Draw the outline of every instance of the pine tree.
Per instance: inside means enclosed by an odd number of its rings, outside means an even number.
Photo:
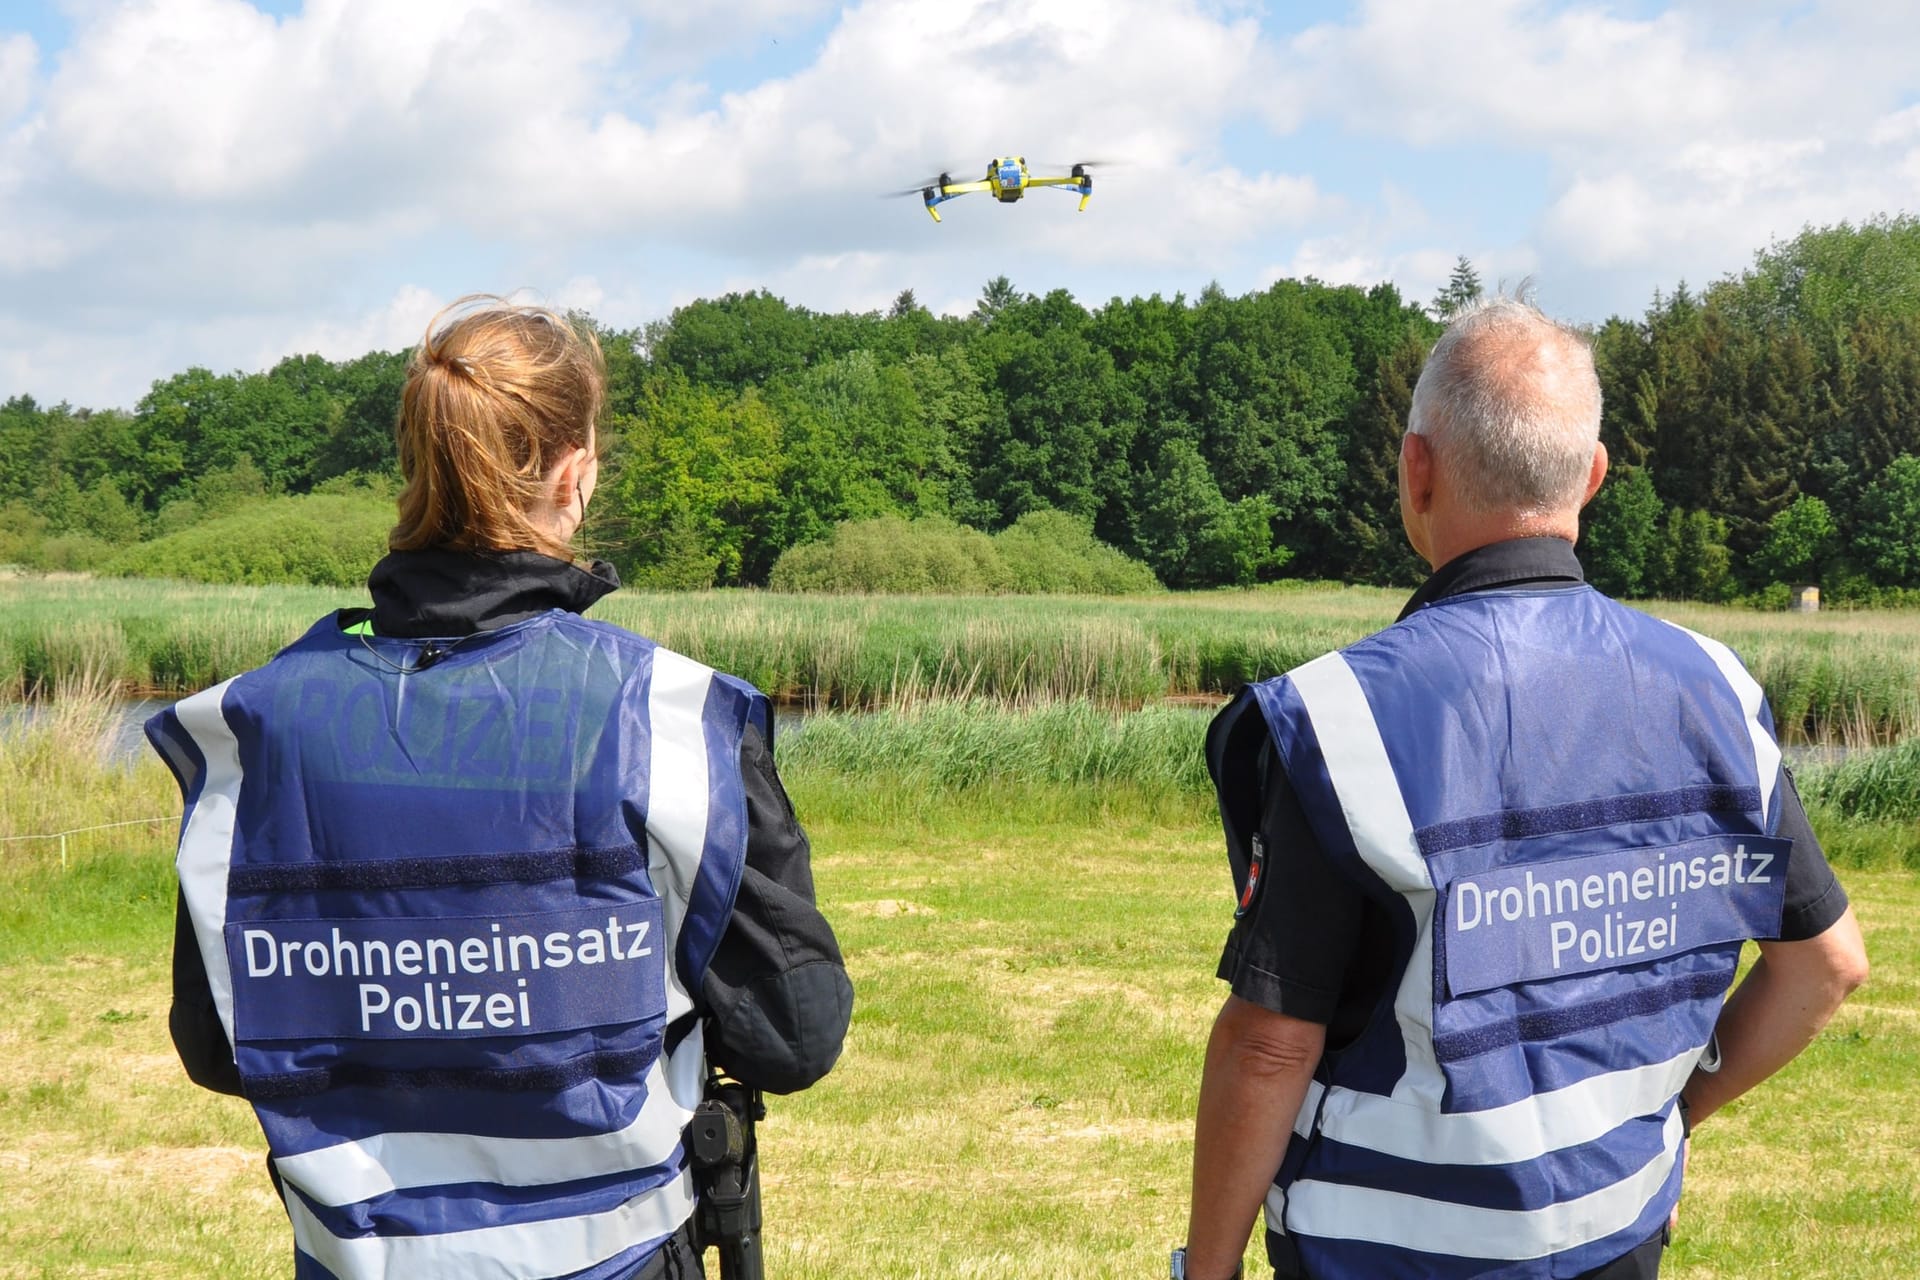
[[[1463,308],[1482,297],[1483,291],[1480,279],[1471,262],[1464,254],[1457,259],[1447,284],[1436,296],[1430,308],[1435,317],[1443,322],[1448,320]]]

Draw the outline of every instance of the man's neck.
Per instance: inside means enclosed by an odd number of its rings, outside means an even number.
[[[1434,521],[1428,528],[1429,540],[1423,551],[1431,567],[1436,569],[1473,550],[1496,543],[1534,537],[1556,537],[1571,543],[1578,541],[1578,516],[1577,512],[1522,516],[1505,513],[1484,516],[1456,512],[1453,518]]]

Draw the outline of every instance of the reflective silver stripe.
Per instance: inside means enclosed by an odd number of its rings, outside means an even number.
[[[1293,1183],[1284,1202],[1290,1227],[1296,1234],[1331,1239],[1357,1240],[1465,1258],[1527,1259],[1560,1253],[1604,1238],[1631,1226],[1660,1191],[1673,1167],[1682,1130],[1676,1107],[1665,1124],[1663,1151],[1634,1174],[1589,1195],[1531,1210],[1497,1210],[1344,1184],[1304,1180]]]
[[[1295,1135],[1304,1139],[1312,1135],[1314,1121],[1326,1088],[1319,1080],[1309,1080],[1300,1110],[1294,1120],[1292,1130]],[[1270,1190],[1265,1205],[1266,1228],[1278,1234],[1287,1234],[1284,1223],[1285,1211],[1285,1189],[1275,1184]]]
[[[666,649],[654,648],[647,704],[651,747],[648,783],[649,876],[662,904],[667,938],[678,939],[703,856],[708,824],[709,788],[704,711],[713,670]],[[670,1023],[691,1012],[694,1006],[671,953],[667,965],[667,1018]]]
[[[1689,1048],[1670,1060],[1593,1076],[1556,1090],[1532,1095],[1503,1106],[1479,1111],[1442,1113],[1376,1095],[1335,1087],[1319,1112],[1321,1131],[1336,1141],[1404,1159],[1462,1165],[1492,1165],[1523,1162],[1600,1139],[1617,1127],[1623,1117],[1645,1117],[1665,1108],[1689,1078],[1700,1052]]]
[[[1322,1098],[1326,1092],[1326,1087],[1319,1080],[1310,1080],[1299,1112],[1293,1124],[1293,1132],[1303,1138],[1311,1136],[1313,1126]]]
[[[297,1195],[285,1197],[297,1247],[341,1280],[547,1280],[582,1270],[675,1231],[693,1213],[694,1201],[691,1173],[683,1171],[680,1177],[603,1213],[429,1235],[343,1238],[332,1235]]]
[[[694,1108],[675,1096],[663,1061],[656,1060],[644,1080],[647,1094],[640,1111],[626,1128],[610,1133],[559,1139],[507,1138],[461,1133],[391,1132],[278,1158],[275,1162],[284,1179],[321,1204],[341,1207],[399,1189],[474,1182],[511,1186],[546,1185],[663,1165],[672,1157]],[[698,1061],[702,1051],[697,1040],[679,1045],[681,1056]]]
[[[221,711],[224,695],[234,680],[230,679],[179,702],[173,709],[181,727],[191,736],[207,765],[200,791],[180,837],[176,865],[182,893],[201,954],[215,1008],[230,1045],[234,1042],[233,984],[223,935],[237,805],[243,777],[235,738]]]
[[[1780,775],[1781,752],[1770,727],[1761,716],[1765,693],[1730,648],[1721,642],[1673,623],[1667,623],[1694,640],[1716,665],[1736,696],[1743,710],[1752,745],[1761,797],[1761,810],[1763,827],[1770,817]]]
[[[1288,674],[1315,729],[1328,774],[1359,854],[1390,888],[1404,896],[1414,914],[1415,946],[1393,1005],[1406,1054],[1406,1069],[1392,1092],[1395,1100],[1416,1101],[1436,1111],[1444,1098],[1446,1081],[1433,1054],[1433,971],[1431,921],[1436,894],[1429,871],[1419,850],[1410,816],[1376,721],[1359,681],[1340,653],[1334,651]]]

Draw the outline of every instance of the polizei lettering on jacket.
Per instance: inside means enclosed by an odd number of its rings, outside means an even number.
[[[547,913],[493,917],[428,917],[236,921],[225,928],[235,999],[236,1038],[248,1041],[319,1038],[445,1038],[528,1035],[645,1020],[665,1013],[665,965],[669,960],[658,901],[640,900]]]
[[[1713,945],[1777,934],[1784,901],[1788,840],[1751,836],[1718,836],[1667,847],[1616,849],[1553,862],[1511,865],[1456,877],[1446,889],[1443,944],[1448,988],[1458,994],[1648,962]]]

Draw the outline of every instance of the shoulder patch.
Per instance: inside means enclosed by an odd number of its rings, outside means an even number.
[[[1256,833],[1251,840],[1251,854],[1246,878],[1235,913],[1235,919],[1241,918],[1251,909],[1257,898],[1262,885],[1266,847],[1264,837]]]

